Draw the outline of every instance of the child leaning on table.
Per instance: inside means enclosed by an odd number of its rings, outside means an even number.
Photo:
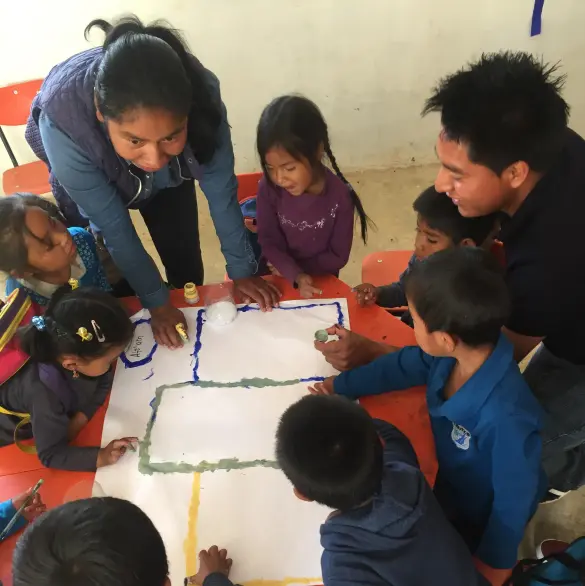
[[[169,575],[169,566],[163,540],[152,522],[140,508],[126,500],[106,497],[82,499],[70,502],[49,511],[28,527],[16,546],[13,559],[13,586],[62,586],[87,585],[131,586],[171,586]],[[186,582],[200,586],[221,586],[232,583],[227,578],[231,565],[226,552],[213,546],[209,551],[200,552],[200,571]]]
[[[334,393],[352,398],[422,385],[427,385],[427,401],[439,464],[435,493],[449,518],[464,538],[472,553],[491,568],[506,569],[513,567],[525,528],[546,488],[546,479],[540,464],[542,444],[539,432],[543,416],[541,409],[524,380],[513,357],[513,347],[501,331],[507,317],[509,305],[508,293],[499,267],[489,253],[479,249],[457,248],[438,252],[413,266],[404,283],[418,346],[408,347],[382,357],[363,367],[348,371],[314,386],[312,391],[318,393]]]
[[[388,285],[376,287],[368,282],[355,287],[358,303],[363,306],[375,303],[385,308],[405,307],[407,303],[404,288],[404,279],[415,263],[441,250],[457,247],[481,247],[489,250],[494,242],[494,237],[499,229],[498,214],[496,213],[481,217],[471,218],[463,217],[459,212],[458,208],[446,194],[437,192],[434,186],[430,186],[419,195],[412,205],[417,215],[415,249],[406,269],[400,276],[398,281]],[[402,316],[402,321],[412,327],[412,320],[408,312]]]
[[[6,296],[19,287],[25,289],[33,301],[39,305],[46,306],[54,292],[61,286],[73,279],[81,286],[89,286],[111,291],[99,258],[93,235],[83,228],[65,228],[64,219],[54,203],[32,194],[18,193],[7,197],[0,198],[0,271],[7,273],[6,288]]]
[[[111,366],[132,339],[133,325],[121,303],[105,291],[88,288],[72,289],[66,285],[54,293],[44,315],[32,317],[31,322],[19,331],[20,348],[30,358],[0,386],[0,445],[7,445],[15,442],[26,452],[31,446],[20,445],[20,440],[34,438],[39,459],[46,467],[80,471],[92,471],[99,467],[115,463],[137,438],[122,438],[111,442],[105,447],[78,447],[70,444],[103,403],[110,389],[113,374]]]

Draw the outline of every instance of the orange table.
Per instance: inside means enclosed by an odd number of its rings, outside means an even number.
[[[48,507],[54,507],[64,502],[90,496],[95,473],[81,473],[44,469],[36,456],[24,454],[14,446],[0,448],[0,499],[7,499],[33,486],[40,477],[46,480],[40,492]],[[434,444],[426,407],[424,387],[363,399],[362,403],[373,416],[392,422],[409,437],[417,453],[421,466],[429,482],[433,483],[437,469]],[[332,276],[316,280],[323,293],[322,298],[347,298],[352,330],[372,339],[396,346],[410,345],[415,342],[412,330],[378,307],[360,308],[347,285]],[[97,413],[75,442],[79,445],[100,445],[107,403]],[[10,586],[11,554],[18,536],[13,536],[0,545],[0,579],[5,586]],[[267,277],[277,283],[283,294],[283,300],[299,299],[298,292],[282,279]],[[171,291],[172,301],[179,307],[186,307],[182,291]],[[141,308],[138,298],[125,299],[127,307],[134,313]],[[204,287],[199,289],[202,297]]]

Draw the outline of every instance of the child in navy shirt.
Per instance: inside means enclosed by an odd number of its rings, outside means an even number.
[[[385,308],[399,308],[407,305],[404,284],[405,277],[415,263],[439,251],[459,246],[478,247],[489,249],[493,246],[495,234],[499,231],[498,213],[493,213],[486,216],[468,218],[461,215],[458,208],[447,194],[437,192],[434,186],[430,186],[421,193],[413,203],[413,208],[417,215],[416,235],[413,254],[406,269],[400,276],[398,281],[387,285],[377,287],[368,283],[363,283],[355,288],[358,303],[364,307],[375,303]],[[400,319],[412,328],[412,319],[408,311]]]
[[[407,347],[382,357],[367,365],[344,373],[315,386],[312,391],[318,393],[335,393],[353,398],[427,384],[427,401],[436,446],[439,469],[435,493],[450,519],[463,536],[474,555],[491,567],[501,569],[511,568],[517,560],[517,550],[526,526],[546,488],[546,480],[540,464],[542,446],[539,432],[543,414],[514,361],[512,345],[501,332],[508,313],[509,303],[506,287],[496,261],[485,251],[469,248],[456,248],[439,252],[415,265],[406,279],[406,293],[419,347]]]

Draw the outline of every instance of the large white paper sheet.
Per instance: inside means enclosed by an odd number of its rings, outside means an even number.
[[[306,382],[294,385],[277,387],[249,388],[236,387],[228,388],[203,388],[188,386],[166,389],[162,394],[151,433],[149,451],[151,464],[166,463],[187,463],[202,471],[216,465],[223,459],[235,460],[241,465],[248,462],[251,467],[258,461],[274,461],[274,439],[279,420],[284,410],[308,393]],[[188,433],[169,433],[169,430],[186,430]]]
[[[136,328],[133,341],[121,358],[120,367],[132,372],[132,378],[138,381],[147,380],[156,386],[197,380],[225,383],[236,383],[243,380],[263,378],[282,381],[331,376],[337,373],[313,347],[314,335],[317,330],[327,328],[336,323],[350,327],[346,299],[322,299],[311,301],[289,301],[270,312],[260,312],[257,305],[238,306],[238,315],[235,321],[225,326],[215,326],[206,321],[204,308],[191,308],[183,309],[189,329],[189,342],[179,349],[171,350],[156,345],[151,331],[149,314],[145,310],[134,317]]]
[[[285,302],[282,309],[264,314],[254,309],[240,310],[234,323],[219,329],[206,323],[202,308],[184,309],[190,331],[190,343],[175,351],[155,347],[146,311],[133,316],[138,323],[132,344],[118,364],[102,437],[102,446],[115,438],[134,435],[141,439],[139,453],[129,453],[115,465],[97,470],[96,493],[127,498],[141,507],[149,515],[163,536],[171,565],[171,582],[181,584],[184,576],[196,572],[198,550],[216,544],[227,547],[234,560],[233,578],[250,586],[257,586],[264,579],[283,586],[320,583],[319,527],[328,514],[327,509],[295,499],[290,484],[274,463],[274,434],[281,412],[307,392],[307,379],[325,377],[335,373],[313,346],[314,332],[338,322],[349,327],[346,300],[329,300]]]

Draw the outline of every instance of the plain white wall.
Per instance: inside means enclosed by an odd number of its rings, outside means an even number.
[[[343,170],[374,168],[426,163],[434,160],[433,145],[438,123],[434,116],[422,121],[418,114],[435,80],[483,52],[503,49],[528,50],[550,61],[561,60],[568,77],[565,95],[572,107],[572,127],[585,133],[585,36],[582,31],[585,14],[585,0],[550,0],[545,3],[542,35],[531,39],[528,30],[534,0],[170,0],[101,0],[97,3],[84,3],[77,0],[32,0],[13,2],[1,1],[0,85],[45,75],[54,64],[90,46],[83,38],[83,28],[92,18],[109,18],[132,11],[145,20],[165,18],[184,31],[194,53],[219,76],[232,127],[238,172],[258,169],[254,148],[255,125],[262,109],[274,96],[289,92],[303,92],[322,108],[330,127],[334,152]],[[34,160],[22,137],[24,128],[6,130],[19,161]],[[11,164],[1,148],[0,171]],[[102,42],[99,33],[94,31],[93,44]]]

